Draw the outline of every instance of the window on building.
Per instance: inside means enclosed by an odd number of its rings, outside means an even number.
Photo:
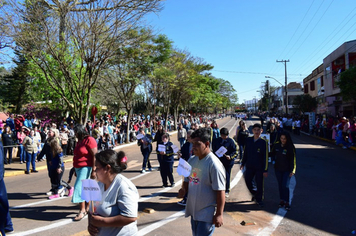
[[[310,90],[313,91],[315,90],[315,81],[311,81],[310,84]]]
[[[323,79],[323,75],[319,78],[321,78],[321,87],[325,86],[324,85]]]
[[[308,84],[305,84],[304,87],[304,93],[307,94],[308,92]]]

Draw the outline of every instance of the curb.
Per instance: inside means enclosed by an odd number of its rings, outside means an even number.
[[[301,131],[302,134],[315,138],[317,138],[317,139],[325,141],[331,143],[335,144],[337,146],[335,143],[335,141],[328,139],[313,135],[306,133]],[[356,151],[356,147],[352,146],[347,149],[350,149]],[[342,146],[341,144],[338,146]]]
[[[25,170],[16,170],[12,171],[10,170],[6,170],[4,174],[4,177],[10,177],[25,174]],[[134,145],[137,145],[136,141],[126,144],[121,145],[116,147],[112,149],[114,150],[118,150],[122,148]],[[36,170],[38,171],[47,170],[47,165],[45,164],[46,165],[36,166]],[[63,163],[68,163],[73,162],[72,156],[67,156],[68,159],[63,161],[65,162]],[[176,131],[170,131],[172,132],[167,132],[171,135],[172,135],[178,132]],[[40,163],[42,162],[38,162],[36,163]]]

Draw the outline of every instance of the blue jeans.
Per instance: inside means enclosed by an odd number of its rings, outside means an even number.
[[[239,159],[242,160],[244,148],[244,145],[239,145]]]
[[[194,236],[209,236],[213,235],[213,233],[215,229],[215,225],[212,223],[205,222],[199,221],[195,221],[192,216],[191,218],[191,222],[192,234]]]
[[[24,162],[26,158],[25,154],[26,155],[24,148],[22,144],[19,145],[20,158],[20,162]]]
[[[151,153],[150,148],[145,148],[147,149],[143,149],[142,152],[143,157],[142,170],[146,170],[146,166],[150,169],[152,168],[151,165],[149,158],[150,154]]]
[[[289,188],[290,178],[289,176],[290,172],[286,171],[287,172],[279,171],[275,170],[275,174],[277,179],[279,190],[280,200],[282,200],[289,203]]]
[[[29,171],[30,165],[31,162],[32,166],[32,170],[36,170],[35,164],[36,158],[36,154],[38,153],[31,153],[25,152],[26,154],[26,170]]]
[[[13,225],[9,211],[9,207],[7,193],[5,184],[3,179],[1,179],[0,182],[0,231],[4,236],[5,234],[5,230],[12,231],[13,231]]]
[[[186,142],[185,138],[179,138],[180,146],[181,148],[185,143]]]

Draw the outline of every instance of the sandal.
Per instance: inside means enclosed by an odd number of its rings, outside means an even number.
[[[79,221],[83,219],[87,214],[87,212],[85,211],[80,211],[73,220],[75,221]]]

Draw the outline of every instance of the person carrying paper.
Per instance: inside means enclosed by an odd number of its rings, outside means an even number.
[[[139,147],[140,145],[140,149],[143,156],[143,160],[141,173],[145,173],[146,171],[146,166],[148,167],[149,171],[153,170],[150,162],[149,157],[152,151],[152,136],[149,134],[145,134],[145,132],[143,128],[140,128],[139,130],[140,134],[136,137],[138,138],[137,143]]]
[[[245,166],[244,176],[246,185],[252,195],[253,195],[252,200],[256,200],[256,201],[260,207],[264,207],[263,199],[264,191],[264,177],[266,178],[268,175],[268,141],[260,137],[263,131],[262,127],[259,123],[255,123],[252,128],[254,136],[247,138],[243,157],[241,163],[240,169],[243,170]],[[258,189],[256,190],[254,189],[254,180]]]
[[[190,176],[186,177],[182,187],[179,191],[178,197],[183,197],[188,191],[187,205],[186,203],[185,217],[191,216],[191,226],[193,235],[212,235],[216,227],[221,227],[223,224],[223,213],[225,202],[224,191],[225,193],[225,171],[223,165],[214,154],[210,150],[210,128],[202,128],[197,130],[191,135],[193,147],[194,156],[190,158],[188,162],[191,166],[191,172]]]
[[[102,195],[102,200],[94,205],[94,212],[89,212],[88,231],[92,236],[123,235],[137,235],[137,225],[138,203],[139,195],[136,187],[131,181],[122,175],[120,173],[127,168],[127,158],[122,150],[118,153],[113,150],[109,149],[96,154],[95,168],[95,172],[100,190]]]
[[[230,189],[230,185],[231,173],[234,163],[235,160],[238,154],[237,149],[237,145],[236,143],[233,139],[229,137],[229,132],[227,128],[221,128],[220,131],[220,137],[214,140],[213,141],[212,145],[213,149],[214,154],[215,153],[222,163],[225,169],[226,173],[226,182],[225,197],[229,197]]]
[[[171,187],[174,187],[175,185],[173,174],[174,154],[173,148],[172,147],[173,143],[169,141],[169,134],[165,132],[162,136],[162,142],[157,144],[157,153],[159,153],[161,157],[160,166],[160,172],[163,184],[162,188],[163,187],[168,187],[168,186],[167,177],[171,183]]]
[[[179,158],[181,158],[187,161],[193,156],[193,146],[192,142],[191,135],[194,131],[193,130],[189,130],[187,133],[187,141],[182,147],[179,154]],[[185,206],[186,204],[187,197],[187,193],[186,193],[182,200],[178,202],[176,202],[180,205]]]

